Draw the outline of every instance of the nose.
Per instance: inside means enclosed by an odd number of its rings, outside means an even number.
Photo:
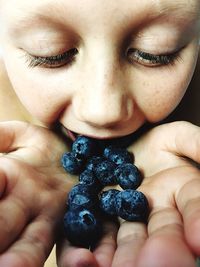
[[[124,76],[119,66],[113,62],[101,62],[101,63],[88,66],[86,71],[82,72],[85,74],[82,78],[82,86],[79,86],[73,101],[73,107],[75,115],[77,119],[90,125],[96,127],[111,127],[118,126],[122,123],[130,119],[132,115],[134,108],[133,102],[131,97],[128,91],[125,86],[126,85]]]

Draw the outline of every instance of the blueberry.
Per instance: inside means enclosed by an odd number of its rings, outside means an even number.
[[[142,177],[140,172],[138,168],[134,165],[130,163],[125,164],[119,165],[115,171],[115,176],[118,183],[123,189],[135,189],[140,185],[142,181]]]
[[[102,185],[103,186],[111,185],[116,184],[115,176],[114,175],[114,171],[116,167],[116,165],[112,162],[108,160],[102,160],[102,162],[97,165],[94,171],[95,175]]]
[[[87,208],[91,208],[89,209],[95,208],[96,203],[97,205],[97,199],[98,201],[97,195],[94,190],[93,187],[86,185],[82,184],[78,184],[73,187],[72,188],[68,195],[67,202],[68,209],[76,209],[82,207]]]
[[[79,183],[92,186],[95,186],[97,182],[97,179],[93,171],[91,170],[85,169],[79,176]]]
[[[126,149],[117,147],[110,146],[105,148],[103,153],[106,158],[112,161],[116,164],[118,165],[126,163],[132,163],[133,161],[133,155],[128,151]]]
[[[70,198],[70,202],[68,199],[68,208],[71,209],[76,209],[82,207],[82,208],[86,208],[90,209],[94,208],[94,202],[93,198],[89,195],[86,194],[84,195],[80,193],[76,195],[72,198]]]
[[[75,196],[73,195],[79,194],[77,193],[88,194],[93,194],[93,188],[91,186],[79,183],[79,184],[74,185],[71,189],[71,190],[68,195],[68,198],[73,197]]]
[[[117,194],[116,199],[116,209],[117,215],[125,220],[129,221],[133,221],[146,222],[149,214],[149,205],[147,199],[143,193],[139,191],[128,189],[127,190],[121,191]]]
[[[99,199],[99,205],[100,209],[106,213],[108,215],[112,215],[110,216],[116,215],[116,205],[115,200],[116,202],[116,195],[121,191],[114,189],[109,189],[111,190],[104,191],[100,194]]]
[[[100,221],[96,215],[92,212],[90,210],[84,209],[78,209],[74,210],[70,210],[65,214],[64,219],[64,228],[67,239],[74,245],[77,246],[85,247],[89,248],[90,246],[94,246],[98,241],[102,234],[102,225]]]
[[[80,175],[79,178],[79,183],[82,184],[87,185],[93,188],[91,189],[98,194],[102,189],[102,186],[92,170],[85,169]]]
[[[72,151],[76,156],[77,158],[81,158],[86,159],[94,155],[96,148],[95,141],[93,139],[86,137],[82,136],[78,136],[76,140],[73,142],[72,147]]]
[[[82,170],[84,166],[84,161],[80,159],[77,158],[73,153],[69,152],[65,153],[64,153],[61,159],[61,162],[64,169],[68,172],[72,174],[77,174],[81,173]]]
[[[90,158],[87,163],[85,167],[85,168],[89,170],[93,170],[93,172],[96,168],[96,166],[104,160],[104,158],[100,156],[94,156]]]

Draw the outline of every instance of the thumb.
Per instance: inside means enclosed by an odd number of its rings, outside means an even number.
[[[176,122],[170,123],[168,125],[169,127],[167,136],[166,145],[167,150],[179,156],[186,157],[198,163],[200,163],[200,127],[188,122],[184,121],[178,121],[180,122]]]
[[[0,153],[7,153],[18,149],[18,148],[22,146],[22,139],[24,135],[28,128],[29,123],[18,121],[9,121],[5,122],[0,122]]]
[[[152,175],[164,169],[180,166],[180,164],[186,163],[186,161],[183,161],[183,157],[187,158],[193,161],[198,165],[200,162],[200,127],[184,121],[175,122],[164,124],[156,127],[152,129],[146,133],[135,142],[129,149],[134,152],[135,158],[135,163],[147,176]]]

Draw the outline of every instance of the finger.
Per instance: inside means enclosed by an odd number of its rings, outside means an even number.
[[[58,241],[56,248],[57,263],[58,267],[82,267],[87,266],[98,267],[98,264],[95,258],[93,253],[89,250],[84,248],[75,247],[70,244],[66,239],[63,235],[63,239]]]
[[[162,135],[162,139],[165,138],[164,140],[159,140],[165,144],[166,148],[169,152],[173,152],[175,155],[179,154],[180,156],[184,156],[189,158],[199,163],[200,163],[200,127],[188,122],[183,121],[181,122],[173,122],[166,125],[161,126],[162,128],[166,127],[167,137],[166,139],[166,135]]]
[[[113,260],[112,267],[120,267],[124,266],[129,267],[135,266],[138,254],[141,248],[144,244],[147,238],[147,234],[146,225],[142,223],[132,222],[124,222],[120,227],[118,234],[117,241],[117,249]]]
[[[141,249],[136,266],[139,267],[189,267],[195,267],[195,256],[191,252],[186,243],[184,239],[183,228],[181,217],[178,212],[175,208],[161,207],[158,209],[153,211],[150,217],[148,230],[149,236],[143,248]]]
[[[104,232],[103,237],[97,245],[93,252],[87,249],[82,248],[74,247],[66,240],[62,239],[57,246],[57,251],[58,267],[70,267],[91,266],[95,266],[104,267],[111,266],[111,264],[116,247],[116,239],[118,228],[118,224],[114,222],[107,222],[107,220],[104,224]]]
[[[5,253],[1,254],[0,259],[0,266],[5,266],[20,267],[24,266],[29,267],[43,267],[44,263],[46,260],[53,246],[53,231],[54,223],[49,221],[47,218],[41,217],[28,225],[21,236]]]
[[[200,255],[200,231],[199,233],[200,225],[200,176],[199,172],[196,177],[196,179],[194,179],[185,185],[180,191],[177,195],[176,199],[178,208],[182,214],[184,225],[185,237],[191,248],[196,254],[196,255]]]
[[[0,205],[0,252],[3,252],[18,236],[22,231],[24,227],[27,223],[29,220],[31,216],[30,211],[29,211],[27,206],[20,199],[13,197],[15,196],[5,196],[5,198],[1,200]]]
[[[100,241],[97,247],[93,252],[94,255],[99,265],[99,266],[104,267],[111,266],[112,261],[114,256],[117,245],[117,240],[116,242],[118,229],[119,228],[118,223],[116,223],[111,221],[109,222],[105,222],[104,225],[104,233],[103,237]]]
[[[34,183],[31,182],[30,178],[22,183],[19,182],[23,174],[17,165],[13,164],[13,162],[7,159],[2,157],[0,160],[0,164],[1,166],[0,171],[4,177],[5,181],[5,186],[4,191],[1,198],[0,205],[0,252],[4,251],[18,236],[22,231],[32,216],[33,206],[33,199],[35,199],[34,190],[30,190],[30,188],[33,189]]]
[[[6,176],[4,172],[0,169],[0,200],[2,198],[6,188]]]

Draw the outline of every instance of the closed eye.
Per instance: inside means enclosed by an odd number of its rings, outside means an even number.
[[[26,53],[26,57],[27,61],[29,67],[35,67],[40,66],[46,68],[57,68],[70,64],[74,59],[78,51],[76,48],[73,48],[61,54],[60,54],[53,56],[46,57],[30,55],[31,54]]]
[[[170,54],[164,55],[165,54],[157,55],[148,53],[137,49],[131,48],[127,50],[127,57],[130,63],[132,63],[136,62],[143,65],[151,67],[162,66],[172,64],[178,59],[180,58],[179,52],[175,52]]]

